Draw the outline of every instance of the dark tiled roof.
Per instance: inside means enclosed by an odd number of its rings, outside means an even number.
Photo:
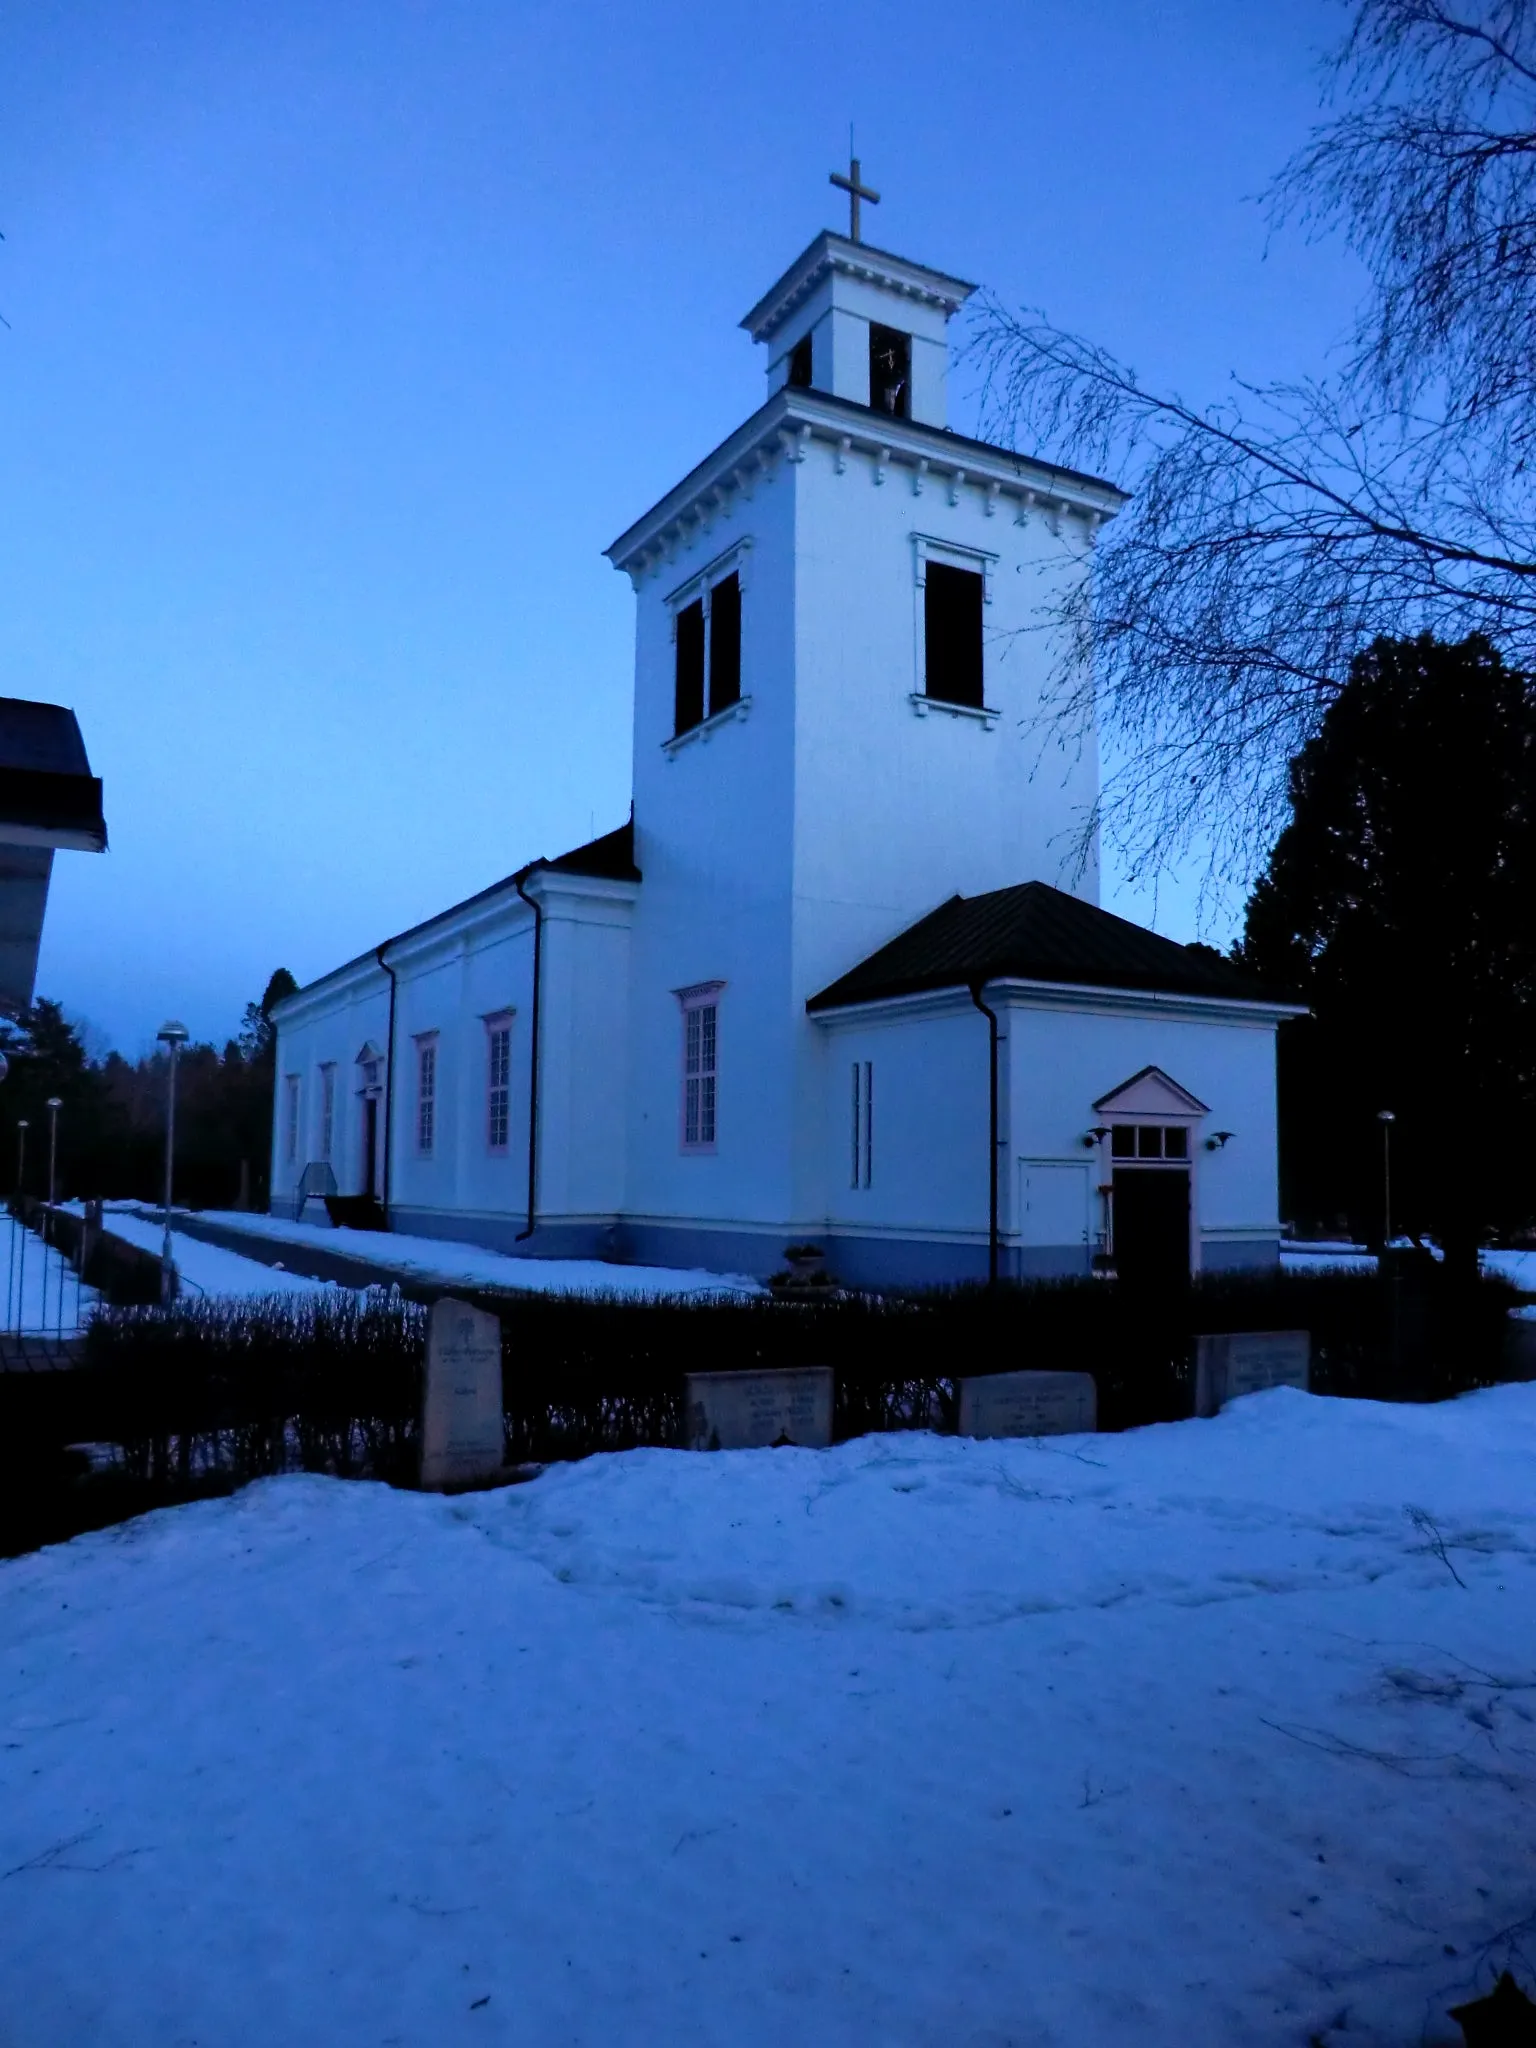
[[[634,826],[632,817],[622,826],[583,845],[551,860],[533,863],[534,868],[543,866],[555,871],[581,874],[617,880],[639,882],[642,878],[634,859]]]
[[[1043,883],[1034,882],[970,898],[954,896],[807,1002],[811,1012],[941,988],[960,987],[1006,978],[1254,1001],[1266,1001],[1268,993],[1238,968],[1208,951],[1180,945]]]

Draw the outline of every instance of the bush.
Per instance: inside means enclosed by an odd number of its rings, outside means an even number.
[[[1317,1392],[1415,1400],[1440,1399],[1499,1379],[1511,1288],[1493,1279],[1460,1289],[1431,1264],[1392,1274],[1214,1275],[1177,1294],[1147,1298],[1098,1280],[932,1291],[914,1295],[634,1300],[478,1293],[470,1298],[502,1318],[506,1458],[519,1465],[680,1441],[683,1381],[689,1371],[828,1365],[835,1371],[837,1438],[909,1428],[955,1429],[959,1376],[1021,1368],[1090,1370],[1097,1384],[1101,1428],[1112,1431],[1191,1414],[1194,1337],[1221,1331],[1304,1328],[1311,1331]],[[427,1310],[393,1291],[102,1309],[91,1322],[80,1372],[0,1376],[0,1436],[12,1474],[52,1472],[60,1445],[114,1445],[117,1481],[148,1505],[291,1469],[414,1483]]]

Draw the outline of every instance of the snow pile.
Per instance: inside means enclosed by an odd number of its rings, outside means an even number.
[[[1035,1444],[873,1437],[824,1453],[635,1453],[552,1470],[529,1486],[451,1501],[311,1478],[282,1479],[0,1566],[0,1829],[8,2048],[481,2043],[976,2048],[1282,2048],[1456,2041],[1443,2012],[1513,1959],[1531,1908],[1536,1785],[1536,1389],[1515,1387],[1428,1409],[1337,1402],[1276,1390],[1211,1421]]]
[[[7,1333],[72,1337],[87,1320],[99,1297],[81,1284],[77,1273],[57,1247],[45,1244],[42,1238],[7,1213],[0,1211],[0,1295],[4,1318],[0,1326]]]
[[[254,1238],[360,1258],[399,1277],[476,1288],[495,1288],[554,1293],[600,1293],[624,1296],[755,1294],[763,1291],[756,1281],[744,1275],[719,1274],[702,1270],[512,1256],[469,1244],[391,1232],[387,1233],[304,1224],[280,1218],[237,1212],[209,1211],[206,1221]]]

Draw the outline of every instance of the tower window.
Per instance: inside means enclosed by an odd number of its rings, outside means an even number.
[[[929,560],[925,571],[925,694],[933,699],[979,709],[983,707],[983,623],[984,579],[981,573]]]
[[[741,694],[741,598],[739,577],[734,571],[714,585],[710,593],[709,646],[709,711],[711,716],[739,702]]]
[[[680,734],[701,723],[704,717],[705,687],[705,619],[702,599],[697,599],[678,612],[675,623],[676,648],[675,695],[675,731]]]
[[[813,366],[813,350],[812,335],[808,332],[794,346],[790,354],[787,382],[789,386],[797,388],[810,388],[812,384]]]
[[[870,329],[870,404],[874,410],[903,418],[910,418],[911,337],[899,331],[872,322]]]

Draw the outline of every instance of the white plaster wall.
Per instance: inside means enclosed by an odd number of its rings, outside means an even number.
[[[532,996],[532,911],[516,896],[398,943],[389,953],[397,978],[390,1190],[391,1208],[521,1222],[526,1212]],[[630,890],[581,878],[535,876],[528,887],[548,892],[543,961],[539,1200],[540,1222],[613,1217],[623,1203]],[[374,966],[296,1000],[293,1016],[279,1018],[274,1194],[290,1193],[305,1162],[318,1156],[319,1062],[334,1058],[338,1065],[336,1128],[332,1160],[342,1192],[361,1191],[363,1121],[355,1056],[369,1038],[383,1051],[388,1040],[388,979]],[[489,1146],[487,1016],[512,1012],[510,1126],[506,1149]],[[437,1034],[435,1133],[430,1154],[418,1147],[418,1044],[429,1033]],[[301,1074],[301,1143],[297,1170],[286,1162],[282,1087],[289,1072]],[[383,1189],[382,1106],[379,1192]]]
[[[1274,1235],[1278,1226],[1277,1146],[1273,1023],[1210,1022],[1167,1010],[1126,1009],[1125,1013],[1067,1013],[1006,998],[1000,1008],[1009,1042],[1008,1157],[1093,1159],[1093,1182],[1109,1164],[1084,1151],[1081,1137],[1099,1121],[1091,1104],[1145,1066],[1156,1065],[1209,1106],[1209,1114],[1195,1127],[1192,1204],[1203,1235]],[[1006,1174],[1005,1228],[1015,1229],[1016,1175]],[[1225,1150],[1206,1152],[1203,1139],[1219,1128],[1235,1133]]]
[[[1095,1013],[1034,1004],[993,987],[983,991],[1000,1019],[1000,1226],[1005,1244],[1015,1244],[1030,1225],[1019,1213],[1019,1163],[1030,1159],[1086,1167],[1090,1191],[1110,1164],[1081,1143],[1098,1120],[1092,1103],[1145,1066],[1156,1064],[1211,1107],[1194,1132],[1192,1201],[1202,1235],[1213,1238],[1272,1237],[1277,1229],[1277,1172],[1272,1024],[1212,1021],[1156,1012]],[[827,1225],[838,1232],[899,1236],[944,1234],[984,1240],[988,1221],[988,1026],[965,994],[930,997],[907,1009],[830,1017],[820,1028],[824,1041],[822,1169],[828,1190]],[[854,1190],[851,1183],[851,1065],[871,1061],[875,1091],[872,1185]],[[1236,1134],[1224,1151],[1206,1152],[1203,1139],[1218,1128]]]
[[[790,970],[794,714],[794,466],[782,460],[731,511],[643,580],[637,593],[634,773],[637,864],[644,876],[634,913],[630,1020],[628,1212],[639,1219],[780,1224],[790,1215],[787,1134],[793,1121],[795,1006]],[[673,751],[674,652],[669,594],[744,537],[753,542],[742,572],[742,690],[751,711]],[[676,990],[711,980],[725,983],[719,997],[718,1145],[714,1154],[683,1154],[680,1142],[682,1023]]]
[[[358,1053],[369,1040],[383,1050],[387,1038],[388,980],[374,963],[367,963],[333,983],[322,995],[277,1018],[276,1085],[270,1190],[277,1201],[292,1194],[306,1163],[319,1158],[321,1089],[318,1069],[328,1061],[336,1065],[335,1114],[331,1160],[341,1192],[359,1192],[364,1187],[362,1077],[356,1063]],[[286,1093],[289,1074],[300,1078],[300,1139],[296,1162],[286,1156]]]

